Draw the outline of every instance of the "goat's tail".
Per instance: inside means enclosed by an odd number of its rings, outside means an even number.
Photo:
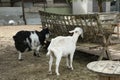
[[[51,55],[49,54],[54,54],[56,51],[56,49],[54,48],[50,49],[49,49],[46,55],[47,56]]]
[[[46,55],[47,56],[49,56],[51,52],[50,50],[49,50]]]

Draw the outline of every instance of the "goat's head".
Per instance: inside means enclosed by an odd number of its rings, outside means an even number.
[[[82,39],[83,37],[83,29],[79,27],[77,27],[73,30],[69,31],[69,33],[73,33],[76,34],[81,35]]]
[[[43,28],[41,32],[44,34],[46,39],[49,38],[50,33],[48,28],[46,27],[47,28]]]

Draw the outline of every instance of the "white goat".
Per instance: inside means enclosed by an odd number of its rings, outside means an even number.
[[[76,43],[78,39],[78,38],[81,34],[81,37],[83,37],[83,30],[81,28],[77,27],[73,30],[68,32],[73,33],[74,33],[73,36],[59,36],[51,40],[51,42],[48,48],[47,56],[48,55],[50,55],[49,67],[49,71],[51,75],[52,73],[51,69],[53,60],[53,54],[56,58],[56,71],[55,71],[57,75],[60,75],[59,72],[58,68],[59,70],[59,64],[63,55],[64,57],[65,55],[66,59],[67,67],[72,69],[73,71],[72,61],[73,63],[73,58],[76,47]]]

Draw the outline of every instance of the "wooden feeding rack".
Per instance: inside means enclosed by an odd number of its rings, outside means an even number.
[[[68,32],[76,27],[80,27],[82,28],[84,33],[83,32],[84,37],[83,39],[80,37],[79,37],[77,45],[77,48],[79,48],[83,45],[80,44],[93,44],[97,46],[89,45],[88,47],[90,50],[96,48],[98,48],[99,55],[100,53],[98,60],[102,60],[105,54],[106,56],[107,54],[108,59],[111,59],[112,61],[112,58],[108,48],[110,44],[111,36],[114,32],[114,28],[113,23],[103,23],[101,19],[100,18],[100,14],[83,14],[75,15],[59,14],[53,13],[41,11],[39,11],[40,16],[42,24],[42,27],[48,27],[51,32],[51,38],[53,38],[57,36],[63,36],[72,35]],[[85,48],[84,45],[83,48]],[[97,47],[101,47],[99,48]]]

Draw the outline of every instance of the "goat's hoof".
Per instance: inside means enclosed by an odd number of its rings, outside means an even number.
[[[52,71],[49,71],[48,74],[52,74]]]
[[[57,76],[61,75],[59,74],[61,73],[57,73]]]
[[[37,55],[37,57],[40,57],[40,55]]]
[[[19,61],[23,61],[23,59],[19,59]]]
[[[69,66],[67,66],[68,69],[72,70],[74,69]]]
[[[71,69],[71,67],[69,66],[66,67],[69,69]]]
[[[40,57],[40,55],[35,53],[34,52],[33,56]]]
[[[73,70],[73,68],[70,69]]]
[[[33,56],[37,56],[38,55],[34,52]]]

